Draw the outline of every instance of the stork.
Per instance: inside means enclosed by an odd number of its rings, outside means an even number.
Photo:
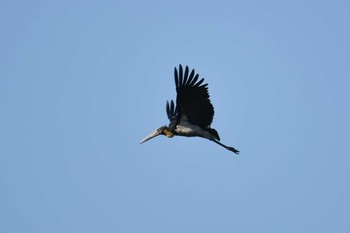
[[[201,84],[204,82],[204,78],[199,80],[199,74],[195,74],[194,68],[190,73],[187,65],[184,71],[181,65],[179,65],[179,72],[175,66],[174,72],[176,89],[177,93],[176,106],[173,100],[166,103],[166,110],[167,116],[170,122],[169,126],[162,126],[150,134],[141,141],[140,144],[145,142],[159,135],[164,135],[171,139],[174,136],[201,137],[210,140],[232,152],[239,154],[238,150],[232,147],[225,145],[220,142],[220,138],[218,132],[210,126],[213,120],[214,114],[214,108],[209,98],[208,88],[208,84]]]

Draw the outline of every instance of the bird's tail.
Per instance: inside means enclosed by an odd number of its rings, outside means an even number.
[[[214,129],[210,128],[206,128],[205,130],[210,133],[213,137],[215,139],[219,141],[220,141],[220,138],[218,132]]]

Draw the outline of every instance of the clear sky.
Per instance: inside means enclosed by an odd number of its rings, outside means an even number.
[[[350,2],[338,0],[326,1],[180,1],[39,1],[2,0],[0,7],[0,232],[7,233],[29,232],[43,233],[98,232],[162,232],[241,232],[350,232],[350,156],[349,152],[350,86]],[[196,70],[209,84],[209,92],[216,112],[212,127],[218,130],[223,143],[236,147],[242,153],[238,156],[205,139],[175,137],[171,139],[160,136],[142,145],[138,144],[141,139],[159,126],[168,124],[165,109],[165,101],[176,98],[173,70],[180,63]]]

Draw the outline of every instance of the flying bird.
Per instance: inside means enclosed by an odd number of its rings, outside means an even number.
[[[187,65],[184,71],[180,64],[179,67],[179,72],[175,66],[174,73],[177,96],[176,101],[176,107],[173,100],[166,103],[166,110],[167,116],[170,122],[169,126],[162,126],[143,139],[140,144],[145,142],[159,135],[164,135],[170,138],[174,136],[201,137],[208,139],[229,150],[237,154],[240,154],[238,150],[232,147],[224,145],[220,142],[220,138],[218,132],[210,126],[213,120],[214,114],[214,108],[209,98],[208,88],[208,84],[203,84],[205,78],[199,79],[199,74],[195,74],[194,68],[190,73]]]

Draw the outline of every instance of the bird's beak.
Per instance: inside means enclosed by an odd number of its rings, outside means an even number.
[[[141,141],[140,140],[140,144],[141,144],[161,134],[157,131],[159,130],[156,130],[147,136]]]

